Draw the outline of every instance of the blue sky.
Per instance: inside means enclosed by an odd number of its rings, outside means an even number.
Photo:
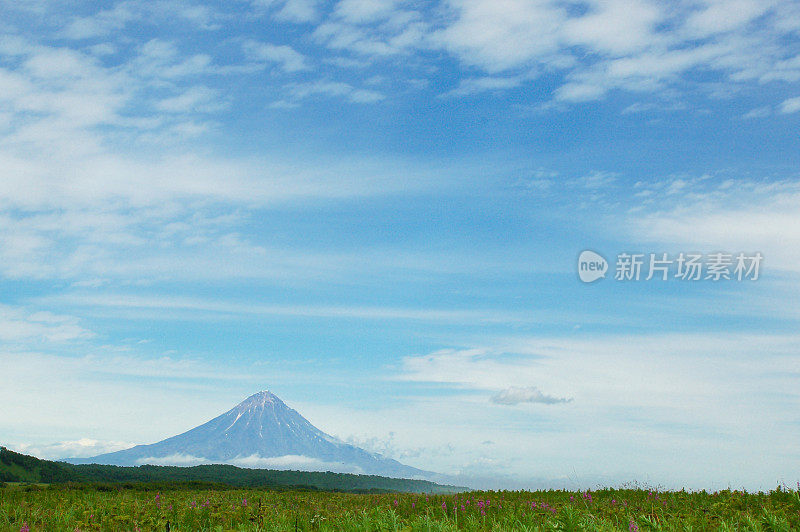
[[[476,0],[425,1],[297,0],[64,2],[0,1],[0,423],[0,442],[47,457],[86,455],[160,439],[206,421],[257,390],[269,388],[325,431],[425,469],[518,485],[639,481],[675,487],[769,487],[798,479],[800,315],[800,7],[792,1],[704,0],[675,2]],[[597,250],[613,264],[618,253],[763,253],[764,260],[758,281],[578,281],[576,258],[585,249]]]

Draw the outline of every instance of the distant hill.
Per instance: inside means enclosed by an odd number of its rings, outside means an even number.
[[[230,410],[207,422],[184,433],[152,444],[135,446],[131,448],[86,459],[71,458],[65,460],[73,464],[90,463],[130,466],[149,464],[165,465],[229,464],[247,468],[288,469],[310,471],[327,471],[419,479],[439,478],[437,474],[421,470],[346,443],[319,430],[295,410],[289,407],[279,398],[268,391],[262,391],[249,397]]]
[[[215,483],[235,487],[258,487],[282,489],[303,488],[330,491],[364,492],[368,491],[430,493],[453,493],[466,490],[453,486],[445,486],[422,480],[399,479],[370,475],[360,475],[340,473],[252,469],[240,468],[229,465],[204,465],[189,467],[143,465],[135,467],[91,464],[78,465],[44,460],[11,451],[0,446],[0,482],[63,483],[69,482],[82,483],[177,483],[200,482]]]

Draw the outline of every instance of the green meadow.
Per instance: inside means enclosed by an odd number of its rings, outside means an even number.
[[[362,494],[295,490],[249,489],[138,485],[38,485],[6,484],[0,491],[0,530],[19,531],[140,531],[159,530],[182,531],[524,531],[644,531],[648,530],[681,531],[723,530],[736,531],[787,531],[800,529],[800,497],[795,489],[779,488],[768,493],[749,493],[737,491],[703,492],[670,492],[642,489],[607,489],[586,492],[532,491],[468,492],[444,495],[396,493]]]

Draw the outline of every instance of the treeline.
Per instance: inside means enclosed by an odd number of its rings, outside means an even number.
[[[78,465],[44,460],[14,452],[0,446],[0,482],[64,483],[123,484],[157,483],[168,485],[191,483],[221,484],[234,487],[258,487],[278,489],[308,489],[328,491],[374,492],[450,493],[462,490],[451,486],[443,486],[427,481],[389,478],[380,476],[347,474],[343,473],[245,469],[229,465],[201,465],[190,467],[144,465],[135,467],[89,464]]]
[[[0,482],[24,482],[47,483],[60,483],[78,480],[77,474],[64,467],[66,464],[39,459],[31,456],[13,452],[0,446]]]

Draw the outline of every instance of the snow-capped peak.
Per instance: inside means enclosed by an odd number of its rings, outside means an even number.
[[[265,407],[269,405],[275,406],[280,405],[285,406],[285,404],[275,395],[267,390],[263,390],[250,396],[243,401],[231,410],[238,411],[247,410],[256,407]]]

